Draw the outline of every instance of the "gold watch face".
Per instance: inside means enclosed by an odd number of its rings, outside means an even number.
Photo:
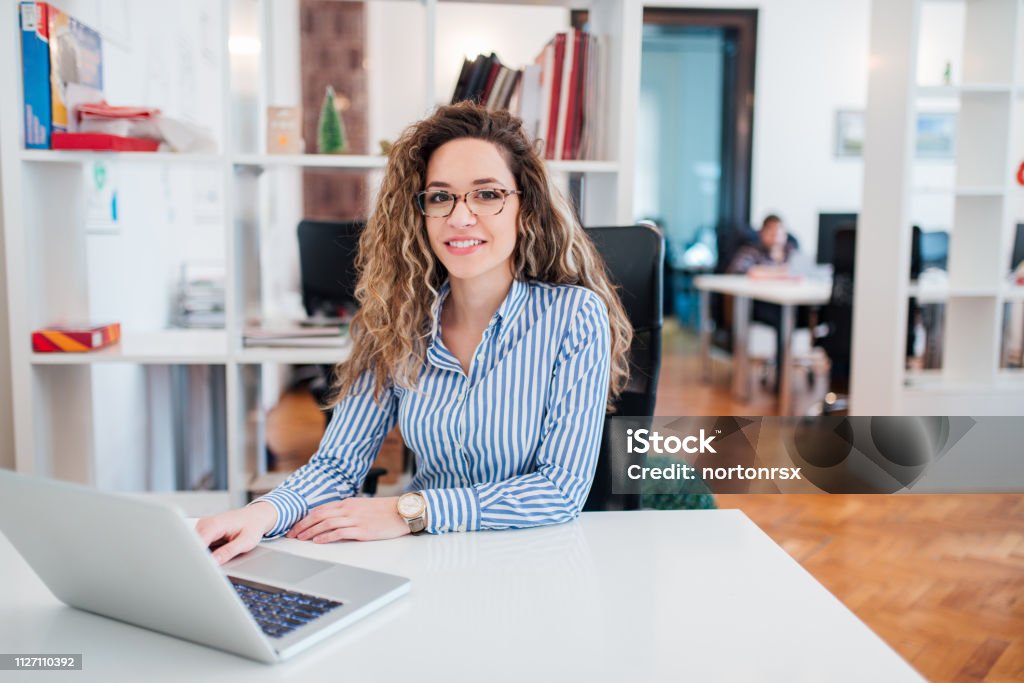
[[[407,519],[413,519],[420,516],[423,512],[425,507],[425,502],[420,494],[414,493],[407,493],[400,497],[398,501],[398,510],[400,515]]]

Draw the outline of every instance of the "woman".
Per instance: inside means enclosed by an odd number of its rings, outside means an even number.
[[[601,261],[522,129],[521,121],[506,112],[489,112],[473,103],[440,107],[433,116],[409,127],[392,149],[375,208],[360,239],[358,297],[361,306],[352,323],[352,354],[338,369],[334,413],[316,455],[275,490],[246,507],[200,520],[196,528],[206,544],[225,543],[213,553],[220,563],[255,547],[261,538],[288,537],[319,542],[386,539],[410,533],[527,527],[570,520],[580,512],[592,483],[606,408],[626,383],[631,327]],[[417,458],[417,473],[407,494],[397,498],[354,497],[385,437],[396,423]]]

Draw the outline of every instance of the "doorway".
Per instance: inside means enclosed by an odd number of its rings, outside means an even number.
[[[660,225],[666,237],[666,313],[675,313],[682,323],[695,329],[699,325],[696,294],[692,287],[692,278],[699,273],[722,271],[727,267],[739,235],[749,235],[752,142],[757,10],[720,10],[649,8],[644,11],[641,90],[637,122],[635,196],[636,219],[649,218]]]

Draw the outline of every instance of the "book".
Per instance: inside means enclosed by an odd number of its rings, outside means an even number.
[[[522,69],[510,69],[505,82],[503,86],[500,98],[497,104],[497,108],[511,111],[512,101],[517,90],[522,74]]]
[[[25,147],[31,149],[48,149],[50,145],[51,119],[51,109],[48,4],[40,2],[22,2],[19,6],[20,16],[22,69],[24,112]]]
[[[468,58],[464,58],[463,65],[450,104],[454,104],[464,99],[464,96],[472,70],[474,62],[471,62]]]
[[[605,121],[605,105],[600,96],[600,86],[604,83],[607,71],[606,52],[603,39],[591,33],[587,50],[587,65],[585,73],[585,89],[580,148],[578,159],[603,159],[605,154],[603,140]]]
[[[580,151],[586,104],[587,67],[589,58],[590,44],[590,33],[583,33],[580,48],[580,71],[577,83],[577,105],[573,119],[571,149],[571,159],[582,159]]]
[[[503,90],[511,72],[509,68],[499,64],[498,66],[498,72],[491,87],[485,103],[486,108],[490,111],[497,109],[499,105],[499,101],[503,95]]]
[[[56,325],[37,330],[32,333],[32,347],[35,352],[45,353],[56,352],[86,352],[108,347],[120,341],[121,332],[120,323],[95,324],[89,323],[65,325]]]
[[[486,105],[492,89],[496,80],[497,76],[501,69],[501,64],[493,52],[489,60],[489,69],[482,89],[476,99],[481,104]]]
[[[545,47],[538,59],[541,66],[541,85],[536,139],[540,141],[541,156],[546,156],[546,151],[550,119],[551,102],[553,94],[554,48],[553,38]]]
[[[463,95],[462,100],[469,100],[478,101],[486,80],[489,75],[491,62],[491,57],[487,57],[483,55],[479,55],[474,61],[466,91]],[[492,52],[492,57],[496,57]]]
[[[581,97],[582,93],[581,87],[583,72],[583,43],[586,33],[579,31],[575,31],[573,37],[573,45],[571,62],[569,66],[568,93],[564,115],[564,133],[562,137],[561,154],[560,159],[575,159],[574,139],[578,130],[578,117],[582,108]],[[567,65],[569,60],[567,56]]]
[[[493,110],[508,109],[509,102],[519,71],[510,68],[503,65],[488,102],[488,108]]]
[[[51,98],[52,103],[51,122],[53,131],[75,131],[74,110],[78,104],[103,101],[102,42],[99,33],[71,16],[50,5],[48,11],[49,33]]]
[[[553,154],[548,158],[555,159],[562,159],[566,132],[568,114],[570,105],[570,95],[574,93],[571,84],[571,75],[574,51],[578,43],[576,37],[578,33],[575,29],[570,29],[563,40],[565,44],[561,64],[561,77],[559,82],[560,92],[557,111],[557,126],[555,130],[555,142]]]
[[[541,64],[534,63],[527,66],[523,69],[518,88],[519,98],[514,111],[523,121],[524,129],[531,139],[536,139],[538,135],[539,114],[541,103],[541,95],[543,74]]]
[[[545,133],[545,159],[556,159],[557,141],[561,100],[564,59],[567,33],[557,33],[553,40],[554,48],[551,69],[551,93],[547,118],[547,129]]]

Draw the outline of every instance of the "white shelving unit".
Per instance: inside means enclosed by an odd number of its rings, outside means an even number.
[[[1004,302],[1020,300],[1020,288],[1007,284],[1013,224],[1012,207],[1019,191],[1013,181],[1015,165],[1024,150],[1024,141],[1015,139],[1015,124],[1024,114],[1019,94],[1024,87],[1024,3],[1020,0],[964,0],[963,83],[946,86],[923,86],[915,83],[918,40],[922,9],[930,0],[874,0],[872,11],[871,48],[873,67],[870,75],[866,126],[865,183],[862,218],[858,226],[858,264],[871,264],[870,275],[859,275],[855,295],[851,410],[859,414],[930,414],[1017,415],[1024,413],[1024,386],[1018,374],[999,369]],[[910,249],[908,210],[917,103],[921,98],[951,98],[959,104],[955,180],[953,189],[954,215],[950,243],[948,283],[934,288],[907,283],[906,275]],[[904,366],[908,297],[946,305],[942,372],[937,373],[906,373]]]
[[[238,29],[237,2],[219,0],[221,31],[218,37],[221,91],[208,93],[223,100],[221,152],[213,154],[71,152],[23,149],[21,65],[17,2],[7,1],[0,17],[0,87],[8,95],[0,100],[0,152],[9,311],[16,461],[17,470],[94,484],[98,454],[93,424],[96,413],[104,410],[97,369],[111,365],[150,366],[223,366],[226,382],[224,406],[227,490],[151,494],[174,501],[191,514],[204,514],[242,504],[253,479],[260,474],[252,434],[259,372],[265,364],[338,362],[348,354],[348,349],[242,348],[241,334],[251,301],[251,260],[266,255],[257,242],[274,218],[267,209],[266,184],[259,179],[269,173],[325,168],[366,171],[377,178],[386,163],[383,156],[268,155],[259,145],[237,145],[235,131],[246,124],[260,132],[276,69],[268,63],[276,43],[275,0],[251,0],[259,20],[252,22],[264,51],[257,60],[255,97],[238,75],[252,73],[229,49],[229,38]],[[196,168],[217,173],[222,185],[226,320],[223,330],[125,329],[119,347],[88,354],[33,354],[29,341],[32,330],[57,320],[79,319],[90,314],[85,242],[83,168],[100,159],[131,173],[144,168]],[[635,107],[639,94],[642,6],[633,0],[566,1],[565,28],[569,28],[569,8],[589,9],[592,31],[607,37],[607,82],[603,85],[606,127],[605,160],[550,162],[552,172],[583,177],[583,222],[596,225],[620,224],[632,220],[633,146]],[[408,0],[409,12],[422,13],[426,53],[408,63],[423,65],[406,78],[422,78],[426,85],[423,112],[436,106],[433,69],[438,38],[438,0]],[[238,121],[239,112],[247,112],[251,122]],[[504,4],[533,5],[532,0]]]

